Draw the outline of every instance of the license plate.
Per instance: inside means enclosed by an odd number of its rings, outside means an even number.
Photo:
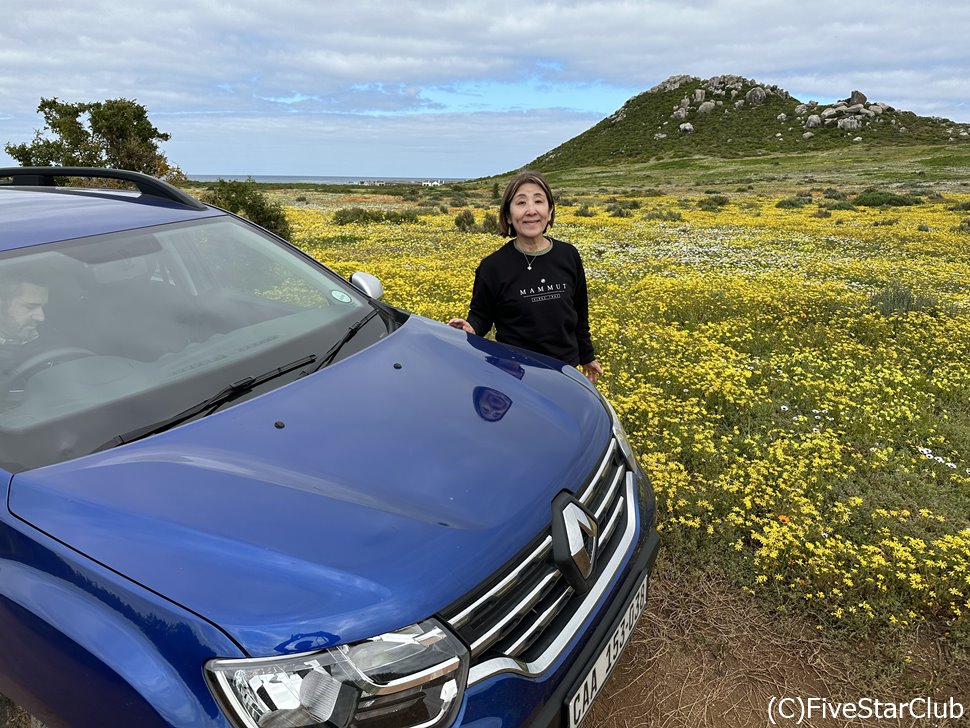
[[[608,640],[592,667],[583,679],[577,690],[567,699],[565,708],[569,715],[568,728],[577,728],[590,710],[596,697],[604,685],[609,675],[615,666],[636,625],[646,606],[648,590],[648,581],[645,575],[619,623]]]

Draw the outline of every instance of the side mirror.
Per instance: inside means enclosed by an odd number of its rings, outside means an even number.
[[[371,298],[379,300],[383,297],[384,291],[383,285],[377,277],[365,272],[354,272],[350,278],[350,282],[361,291]]]

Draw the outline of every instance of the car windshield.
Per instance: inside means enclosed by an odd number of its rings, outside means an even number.
[[[90,453],[123,433],[152,431],[153,424],[166,421],[235,386],[219,403],[227,403],[252,389],[258,394],[316,369],[319,364],[376,305],[353,286],[295,250],[234,217],[222,216],[16,250],[0,257],[0,465],[13,473]],[[357,337],[344,356],[388,333],[390,326],[386,317],[376,317],[377,334]],[[248,380],[259,386],[239,387]]]

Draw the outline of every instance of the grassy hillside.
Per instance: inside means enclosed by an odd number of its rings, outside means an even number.
[[[577,168],[704,156],[726,159],[847,149],[883,150],[889,147],[939,145],[956,153],[970,153],[970,126],[940,118],[924,117],[865,99],[860,108],[837,111],[838,104],[826,105],[804,102],[789,95],[785,90],[734,76],[720,76],[705,80],[683,76],[675,77],[627,101],[622,108],[587,131],[537,158],[527,165],[550,172]],[[763,101],[752,98],[752,89],[764,91]],[[819,125],[809,128],[809,117],[819,115]],[[694,129],[689,133],[679,130],[685,122]],[[682,119],[673,116],[683,106]],[[823,118],[828,108],[832,109],[828,121]]]
[[[848,190],[859,190],[872,186],[886,186],[912,192],[945,191],[967,191],[970,179],[970,145],[954,149],[950,144],[868,147],[855,146],[818,152],[780,153],[727,159],[714,156],[703,156],[596,164],[549,170],[542,165],[555,191],[568,194],[591,189],[607,190],[620,194],[657,190],[667,193],[679,193],[712,189],[724,194],[794,192],[800,189],[833,186]]]

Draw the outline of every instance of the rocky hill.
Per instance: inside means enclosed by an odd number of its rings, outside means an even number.
[[[734,75],[722,75],[705,80],[685,75],[673,76],[648,91],[631,98],[619,110],[590,129],[534,160],[531,165],[548,171],[584,166],[700,155],[731,158],[780,153],[819,151],[854,145],[877,145],[951,144],[970,149],[970,126],[935,117],[924,117],[869,100],[863,92],[853,90],[847,98],[833,104],[800,101],[781,88]]]

